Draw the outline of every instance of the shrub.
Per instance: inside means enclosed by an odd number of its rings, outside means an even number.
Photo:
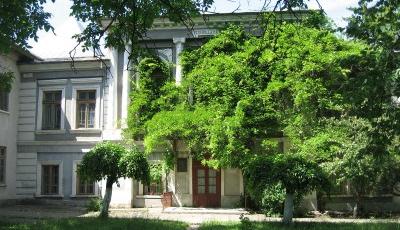
[[[91,198],[88,202],[86,207],[88,212],[95,212],[100,211],[102,204],[102,199],[101,199],[97,197],[95,198]]]

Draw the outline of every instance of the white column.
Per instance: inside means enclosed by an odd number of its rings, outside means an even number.
[[[129,77],[130,73],[129,58],[130,46],[127,46],[126,49],[127,51],[124,52],[124,56],[123,61],[124,62],[123,67],[122,82],[122,86],[121,113],[121,128],[127,128],[127,124],[128,110],[129,102],[130,82]]]
[[[176,69],[175,79],[177,85],[180,85],[182,81],[182,67],[180,63],[180,58],[179,56],[183,50],[185,41],[186,40],[184,37],[181,37],[177,38],[173,38],[173,42],[175,43],[175,51]]]
[[[116,128],[117,121],[118,101],[117,91],[118,87],[118,50],[113,48],[109,49],[111,63],[109,76],[108,77],[110,82],[109,83],[108,106],[107,125],[106,129],[112,129]]]

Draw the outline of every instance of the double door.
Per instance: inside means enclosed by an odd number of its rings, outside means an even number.
[[[202,165],[199,161],[193,161],[192,175],[193,177],[193,206],[198,207],[220,207],[221,193],[221,175],[220,170],[216,170]]]

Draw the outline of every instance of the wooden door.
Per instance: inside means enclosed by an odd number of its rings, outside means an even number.
[[[220,170],[215,170],[202,165],[199,161],[193,161],[192,173],[193,187],[193,206],[198,207],[220,207],[221,191],[221,181]]]

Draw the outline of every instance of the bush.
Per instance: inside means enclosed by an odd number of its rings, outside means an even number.
[[[98,198],[91,198],[87,204],[87,208],[86,206],[88,212],[95,212],[100,211],[102,204],[102,199]]]

